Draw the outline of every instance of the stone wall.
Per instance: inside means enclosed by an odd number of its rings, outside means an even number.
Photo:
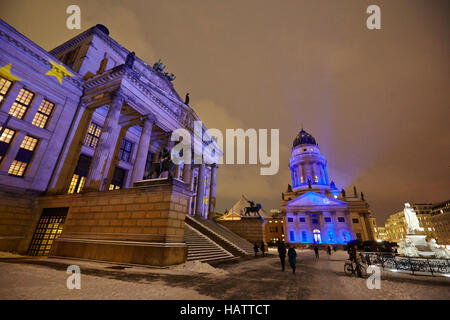
[[[134,188],[103,192],[90,192],[82,194],[51,196],[42,197],[38,199],[37,206],[40,213],[45,208],[69,207],[68,213],[61,236],[54,243],[50,255],[126,263],[163,266],[181,263],[186,260],[187,248],[184,242],[184,221],[187,210],[188,199],[190,192],[182,181],[175,180],[171,182],[165,180],[149,180],[136,183]]]
[[[34,217],[33,206],[37,195],[29,194],[23,194],[4,192],[0,192],[0,251],[11,251],[25,253],[28,246],[27,240],[33,232],[32,226]]]
[[[259,246],[262,241],[267,242],[265,238],[265,221],[261,219],[257,218],[246,218],[244,217],[240,220],[233,221],[223,220],[217,220],[217,222],[223,225],[238,235],[247,240],[253,244],[256,242]]]

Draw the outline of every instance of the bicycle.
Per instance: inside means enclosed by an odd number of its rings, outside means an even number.
[[[351,276],[353,275],[356,277],[366,278],[367,274],[366,269],[366,267],[358,262],[356,264],[352,261],[351,260],[347,260],[344,265],[344,272],[347,276]]]

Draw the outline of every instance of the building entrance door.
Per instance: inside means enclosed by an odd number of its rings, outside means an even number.
[[[321,235],[320,230],[316,229],[314,229],[313,232],[313,240],[315,244],[320,244],[321,242]]]
[[[63,229],[63,225],[69,208],[67,206],[62,208],[45,208],[42,213],[37,225],[31,242],[27,254],[33,256],[47,256],[49,253],[54,240],[59,237]]]

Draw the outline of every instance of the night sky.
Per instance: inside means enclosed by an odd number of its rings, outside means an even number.
[[[209,128],[280,128],[280,172],[274,176],[260,176],[258,165],[226,165],[219,167],[217,193],[217,208],[220,213],[231,207],[241,194],[262,204],[265,209],[279,208],[281,194],[290,182],[288,159],[293,140],[303,123],[305,130],[314,136],[327,159],[330,180],[334,180],[338,188],[345,187],[350,194],[354,184],[364,193],[379,224],[389,215],[401,209],[404,202],[440,202],[450,198],[450,119],[449,78],[450,1],[411,1],[338,1],[332,0],[286,1],[243,0],[213,1],[17,1],[1,1],[0,17],[47,51],[100,22],[110,29],[110,36],[151,65],[160,58],[177,77],[173,84],[182,98],[189,90],[191,97],[190,104]],[[66,25],[66,6],[77,3],[81,8],[82,20],[81,30],[67,30]],[[366,8],[371,4],[380,5],[382,29],[373,31],[366,29]]]

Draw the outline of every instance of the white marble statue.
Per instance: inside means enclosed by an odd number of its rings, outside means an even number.
[[[409,203],[405,203],[404,214],[407,225],[407,233],[410,234],[415,234],[416,231],[423,231],[424,229],[420,227],[419,222],[419,221],[413,208],[412,209]]]
[[[398,243],[399,248],[398,249],[399,254],[409,257],[419,257],[419,252],[417,248],[415,246],[411,239],[407,238],[405,239],[404,239],[399,242]]]
[[[431,239],[429,242],[429,246],[434,253],[436,258],[446,259],[450,259],[450,251],[443,247],[437,244],[436,240],[435,239]]]

